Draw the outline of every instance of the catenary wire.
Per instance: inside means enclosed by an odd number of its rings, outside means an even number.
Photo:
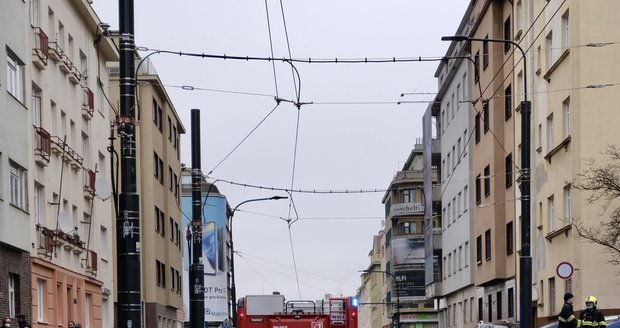
[[[269,36],[269,40],[270,46],[271,57],[274,57],[273,43],[272,36],[269,13],[268,4],[267,0],[265,0],[265,5],[267,24]],[[278,88],[277,75],[276,70],[275,61],[272,61],[272,66],[276,96],[277,97],[279,98]]]
[[[292,57],[290,44],[287,24],[282,0],[280,0],[280,5],[283,23],[286,40],[288,53],[289,57],[289,60],[292,60]],[[299,104],[300,100],[300,93],[301,85],[298,86],[296,81],[295,78],[295,72],[293,71],[293,67],[292,65],[291,70],[292,76],[295,92],[297,96],[297,101]],[[300,297],[301,299],[301,295],[299,295]]]

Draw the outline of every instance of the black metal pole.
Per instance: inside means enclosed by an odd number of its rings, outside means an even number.
[[[202,183],[200,148],[200,111],[197,109],[191,109],[191,125],[192,131],[191,135],[192,173],[192,260],[190,268],[189,274],[190,318],[190,328],[203,328],[205,323],[204,302],[204,267],[201,260],[202,252],[202,195],[201,191]]]
[[[141,285],[140,249],[140,227],[139,196],[136,183],[136,161],[135,110],[134,48],[134,0],[119,0],[120,46],[120,116],[118,120],[118,131],[120,139],[121,157],[121,192],[119,196],[119,209],[116,221],[117,262],[117,295],[118,327],[135,328],[142,328]]]

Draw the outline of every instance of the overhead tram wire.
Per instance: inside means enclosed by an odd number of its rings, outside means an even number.
[[[280,0],[280,5],[285,34],[288,52],[289,58],[290,61],[292,58],[290,43],[286,21],[282,0]],[[298,104],[300,101],[299,97],[300,95],[300,91],[301,85],[297,86],[295,79],[295,72],[292,71],[292,74],[295,91],[298,96],[297,100]]]
[[[274,57],[273,43],[272,36],[269,13],[268,4],[267,0],[265,0],[265,6],[266,12],[267,24],[269,35],[269,41],[270,45],[271,57]],[[278,89],[277,76],[275,64],[275,61],[272,61],[272,66],[274,81],[276,96],[278,99],[279,97]]]
[[[289,193],[295,193],[318,194],[350,194],[373,193],[383,193],[391,189],[368,189],[334,190],[320,190],[312,189],[314,190],[302,189],[292,189],[276,187],[268,186],[264,186],[244,183],[240,183],[224,179],[217,179],[221,182],[226,183],[233,185],[244,187],[266,190],[277,191],[281,191]]]

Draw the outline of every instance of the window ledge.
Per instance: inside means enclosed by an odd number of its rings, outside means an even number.
[[[551,244],[553,238],[563,233],[564,233],[567,238],[568,236],[568,231],[572,229],[572,224],[568,224],[563,227],[553,231],[549,232],[545,237]]]
[[[551,157],[555,154],[563,147],[566,151],[568,150],[568,146],[571,140],[571,136],[569,134],[566,138],[544,156],[544,159],[551,163]]]
[[[548,83],[550,83],[550,77],[554,71],[555,71],[568,55],[570,52],[570,48],[567,48],[562,54],[553,64],[547,71],[543,77],[543,78],[547,80]]]

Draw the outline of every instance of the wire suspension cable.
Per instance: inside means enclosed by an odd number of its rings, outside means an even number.
[[[280,0],[280,5],[283,22],[286,40],[289,58],[289,60],[292,60],[291,48],[290,45],[288,31],[282,0]],[[295,80],[295,72],[293,72],[293,68],[291,68],[292,70],[292,75],[295,91],[296,94],[299,95],[298,88],[298,87]],[[298,97],[296,102],[300,102],[299,96]],[[299,85],[299,88],[301,88],[301,85]]]
[[[209,175],[221,165],[238,147],[256,130],[279,106],[279,101],[270,112],[252,129],[235,147],[221,160],[218,163],[214,168],[210,170],[207,176]]]

